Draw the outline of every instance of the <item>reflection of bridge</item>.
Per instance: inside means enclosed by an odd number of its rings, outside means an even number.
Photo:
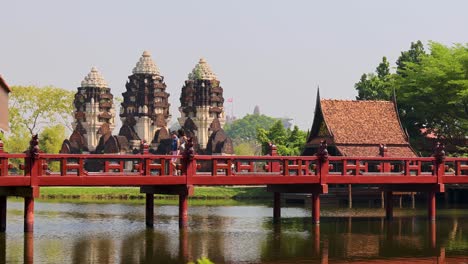
[[[179,223],[182,227],[187,224],[188,198],[193,192],[194,186],[237,185],[267,185],[267,190],[274,193],[274,218],[279,219],[281,214],[280,207],[280,193],[312,193],[312,221],[319,224],[320,216],[320,193],[328,193],[328,184],[369,184],[381,186],[386,193],[387,201],[392,201],[392,191],[411,191],[428,193],[428,218],[435,221],[435,193],[444,192],[445,184],[468,184],[468,158],[448,158],[443,157],[429,158],[365,157],[297,156],[293,157],[277,156],[274,148],[269,156],[179,156],[182,165],[174,166],[171,161],[172,156],[149,154],[146,146],[142,154],[132,155],[62,154],[45,154],[38,151],[37,142],[33,144],[28,152],[21,154],[9,154],[2,151],[2,143],[0,148],[0,229],[4,232],[6,228],[6,196],[21,196],[25,198],[24,231],[32,231],[34,220],[34,198],[39,196],[40,186],[141,186],[141,192],[146,194],[146,225],[152,228],[154,213],[153,202],[154,194],[170,194],[179,195]],[[20,175],[11,172],[11,159],[20,159],[23,163],[19,168],[25,172]],[[99,171],[93,172],[85,170],[86,165],[91,162],[99,165]],[[386,203],[386,219],[392,218],[393,212],[392,203]],[[59,165],[58,171],[49,171],[54,163]]]

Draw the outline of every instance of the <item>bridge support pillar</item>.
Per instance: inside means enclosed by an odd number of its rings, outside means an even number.
[[[183,228],[183,227],[187,226],[188,220],[188,194],[184,193],[179,195],[179,227]]]
[[[312,218],[313,224],[319,224],[320,222],[320,194],[318,193],[313,193],[312,196]]]
[[[5,196],[0,196],[0,232],[5,232],[6,230],[7,212],[7,197]]]
[[[430,221],[435,221],[436,219],[436,196],[434,191],[429,191],[428,194],[428,217]]]
[[[24,200],[25,204],[24,211],[24,232],[33,232],[34,228],[34,198],[32,197],[25,197]]]
[[[273,218],[274,222],[279,222],[281,217],[281,193],[279,192],[274,192],[274,196],[273,213]]]
[[[385,200],[386,218],[388,220],[392,220],[393,218],[393,195],[392,191],[386,191],[385,194]]]
[[[33,264],[34,262],[34,234],[32,233],[25,233],[24,236],[24,244],[23,249],[24,247],[23,256],[23,263],[29,264]]]
[[[145,214],[146,220],[146,227],[149,228],[153,228],[154,224],[154,194],[150,193],[146,193],[146,211],[145,209],[146,215]]]

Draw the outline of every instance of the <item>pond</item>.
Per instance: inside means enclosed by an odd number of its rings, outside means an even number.
[[[282,218],[279,224],[273,224],[271,205],[254,204],[226,206],[217,205],[213,206],[199,205],[189,206],[189,224],[187,228],[178,229],[178,207],[173,205],[155,205],[155,229],[145,229],[145,207],[140,204],[35,202],[35,230],[33,234],[23,234],[23,203],[16,200],[9,200],[8,205],[7,233],[0,235],[0,262],[13,263],[31,262],[40,263],[187,263],[205,256],[215,263],[382,263],[464,263],[468,262],[468,209],[439,209],[436,224],[426,220],[425,209],[395,209],[394,221],[384,221],[384,209],[374,208],[346,209],[322,208],[321,225],[311,224],[310,209],[306,207],[286,207],[282,209]]]

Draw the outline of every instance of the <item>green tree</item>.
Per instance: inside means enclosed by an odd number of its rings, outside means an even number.
[[[63,141],[66,137],[65,131],[65,127],[63,125],[59,124],[54,126],[44,128],[39,136],[39,145],[40,149],[46,153],[59,153]]]
[[[416,41],[418,42],[412,42],[409,50],[407,51],[403,51],[400,56],[397,60],[396,62],[397,68],[396,72],[398,73],[396,74],[402,75],[404,70],[406,69],[406,64],[409,63],[415,63],[419,64],[421,61],[421,56],[427,55],[424,49],[424,46],[420,40]]]
[[[396,79],[398,101],[403,123],[410,131],[414,135],[418,135],[420,128],[425,127],[439,135],[449,140],[457,138],[465,138],[468,134],[468,45],[457,44],[452,47],[448,47],[436,42],[429,42],[430,54],[418,56],[419,62],[406,62],[401,72]]]
[[[254,141],[257,137],[257,129],[261,128],[264,129],[268,129],[274,124],[277,119],[264,115],[259,115],[253,114],[255,115],[247,115],[241,119],[238,119],[231,123],[226,125],[224,129],[227,135],[235,142],[250,141]]]
[[[411,48],[407,51],[403,51],[397,61],[397,70],[396,74],[389,73],[386,58],[377,68],[377,76],[373,74],[362,75],[360,81],[354,85],[358,92],[357,100],[390,100],[391,90],[395,89],[402,123],[409,133],[413,140],[418,141],[421,137],[421,128],[427,128],[429,133],[433,132],[458,148],[461,155],[466,152],[465,146],[456,146],[468,136],[468,44],[455,44],[451,48],[435,42],[428,42],[429,53],[426,52],[420,40],[415,43],[411,43]]]
[[[39,144],[40,150],[46,153],[57,153],[60,151],[63,140],[66,138],[65,131],[65,127],[60,124],[53,126],[44,128],[39,136]],[[59,161],[49,161],[48,165],[51,171],[60,171],[60,165]]]
[[[257,153],[257,145],[256,147],[255,141],[246,141],[244,142],[240,142],[240,143],[235,145],[234,147],[234,151],[235,155],[239,155],[243,156],[248,155],[255,155],[260,153]]]
[[[359,82],[355,84],[355,88],[358,92],[357,100],[388,100],[391,98],[393,77],[390,71],[389,63],[386,57],[383,57],[382,62],[377,66],[376,71],[377,75],[373,73],[363,74]]]
[[[269,143],[276,145],[279,155],[300,155],[302,149],[305,143],[306,139],[306,132],[300,131],[296,125],[292,131],[289,129],[285,129],[281,121],[279,120],[268,130],[262,129],[258,129],[257,136],[257,141],[261,144],[262,148],[262,154],[269,154]]]
[[[56,124],[61,124],[67,127],[71,130],[71,122],[70,118],[73,111],[73,103],[74,93],[60,88],[49,86],[44,87],[26,86],[12,86],[12,91],[10,94],[9,106],[10,116],[10,126],[13,133],[21,128],[26,128],[31,135],[38,133],[44,126],[48,126]]]
[[[376,69],[376,72],[379,79],[383,80],[388,76],[390,75],[390,70],[389,63],[386,57],[384,56],[381,63],[380,63]]]

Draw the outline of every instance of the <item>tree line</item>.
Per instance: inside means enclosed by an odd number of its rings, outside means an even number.
[[[391,100],[395,92],[400,118],[403,126],[407,131],[414,146],[419,147],[418,141],[424,140],[425,136],[430,135],[456,147],[456,155],[467,155],[468,149],[465,145],[468,134],[468,44],[455,44],[451,47],[435,42],[429,42],[427,52],[421,41],[412,42],[409,50],[402,52],[396,62],[396,70],[392,74],[387,58],[383,57],[381,62],[376,68],[375,73],[363,74],[355,86],[358,93],[357,100]],[[424,148],[418,150],[424,152]]]

